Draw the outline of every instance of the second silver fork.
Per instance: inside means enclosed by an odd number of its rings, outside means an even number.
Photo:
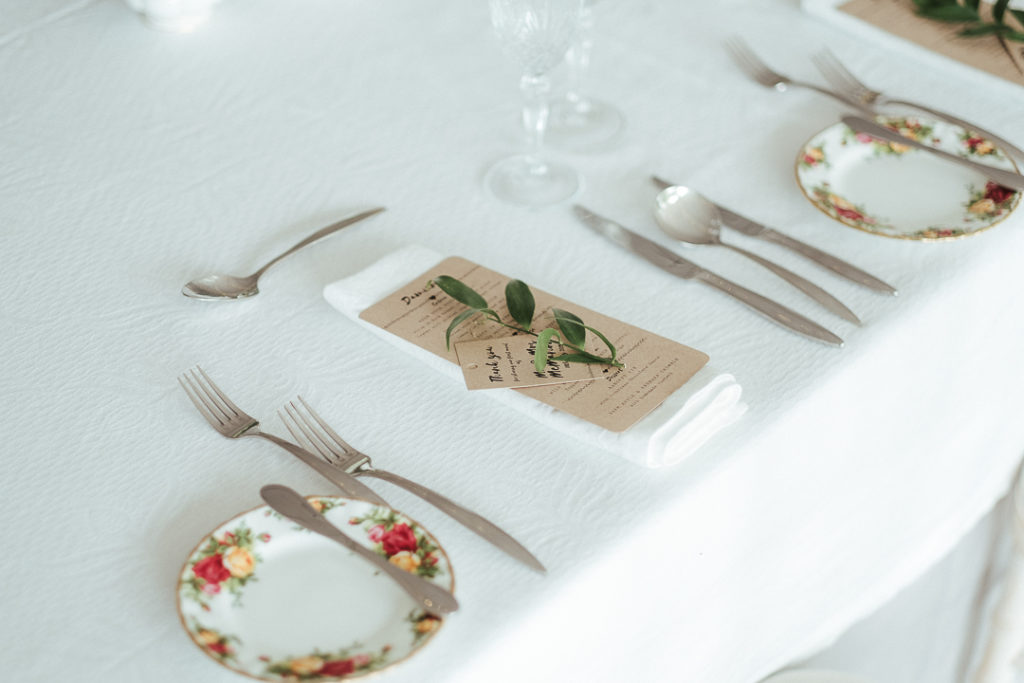
[[[428,488],[394,473],[372,467],[369,456],[354,448],[338,435],[302,398],[298,397],[298,403],[291,401],[278,414],[288,430],[301,446],[352,475],[374,477],[399,486],[427,501],[495,546],[538,572],[546,573],[545,567],[533,554],[506,532],[485,518]]]

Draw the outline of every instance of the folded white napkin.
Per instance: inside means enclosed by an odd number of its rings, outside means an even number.
[[[615,433],[554,408],[513,390],[492,390],[478,393],[494,398],[573,438],[619,455],[637,464],[653,468],[675,464],[695,451],[713,435],[739,418],[746,411],[746,405],[740,402],[741,388],[732,375],[720,373],[708,364],[661,405],[629,429]],[[327,285],[324,290],[325,299],[334,307],[357,323],[458,382],[463,382],[461,369],[455,364],[359,318],[360,313],[440,262],[443,256],[423,247],[412,245],[393,252],[356,274]]]

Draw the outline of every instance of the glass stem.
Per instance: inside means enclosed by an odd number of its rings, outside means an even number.
[[[550,80],[547,75],[524,75],[520,82],[520,88],[523,98],[523,107],[522,118],[527,140],[527,156],[535,166],[543,171],[543,163],[540,158],[543,145],[543,137],[547,126],[549,111],[548,98],[551,88]]]
[[[580,16],[580,21],[576,38],[566,55],[568,71],[566,99],[575,106],[584,102],[584,97],[582,93],[583,83],[589,68],[593,41],[592,33],[593,25],[593,12],[589,3],[585,3]]]

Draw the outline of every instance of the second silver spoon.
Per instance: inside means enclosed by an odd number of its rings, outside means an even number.
[[[243,298],[258,294],[259,290],[257,285],[259,277],[273,265],[285,257],[341,229],[385,210],[383,207],[378,207],[347,218],[319,230],[268,262],[253,274],[246,276],[237,276],[222,274],[209,275],[188,282],[182,289],[182,294],[191,298],[210,300],[229,300]]]
[[[654,213],[656,221],[663,232],[676,239],[691,244],[709,244],[722,246],[741,254],[763,266],[799,289],[828,310],[851,322],[859,325],[861,321],[849,308],[822,288],[797,274],[752,252],[722,241],[720,235],[722,222],[717,207],[711,202],[698,193],[684,186],[670,186],[658,194]]]

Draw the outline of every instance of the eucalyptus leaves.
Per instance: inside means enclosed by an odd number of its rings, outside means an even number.
[[[986,21],[981,8],[981,0],[913,0],[919,15],[946,22],[968,24],[959,34],[964,37],[987,35],[993,35],[1002,40],[1024,42],[1024,31],[1020,30],[1024,25],[1024,11],[1010,8],[1010,0],[998,0],[985,4],[990,4],[992,21]]]
[[[427,286],[437,285],[445,294],[470,308],[455,316],[446,330],[446,348],[450,348],[451,334],[460,324],[477,315],[511,329],[538,337],[534,359],[534,368],[542,373],[549,360],[593,364],[604,364],[619,368],[625,367],[617,359],[617,350],[604,334],[586,324],[577,316],[567,311],[552,307],[551,311],[557,328],[548,327],[537,333],[531,329],[536,306],[533,294],[525,283],[516,279],[509,281],[505,289],[506,305],[514,323],[504,322],[478,292],[454,277],[443,275],[433,279]],[[586,334],[588,330],[598,337],[608,349],[609,357],[602,357],[585,350]],[[549,356],[548,346],[553,340],[561,343],[569,352]]]

